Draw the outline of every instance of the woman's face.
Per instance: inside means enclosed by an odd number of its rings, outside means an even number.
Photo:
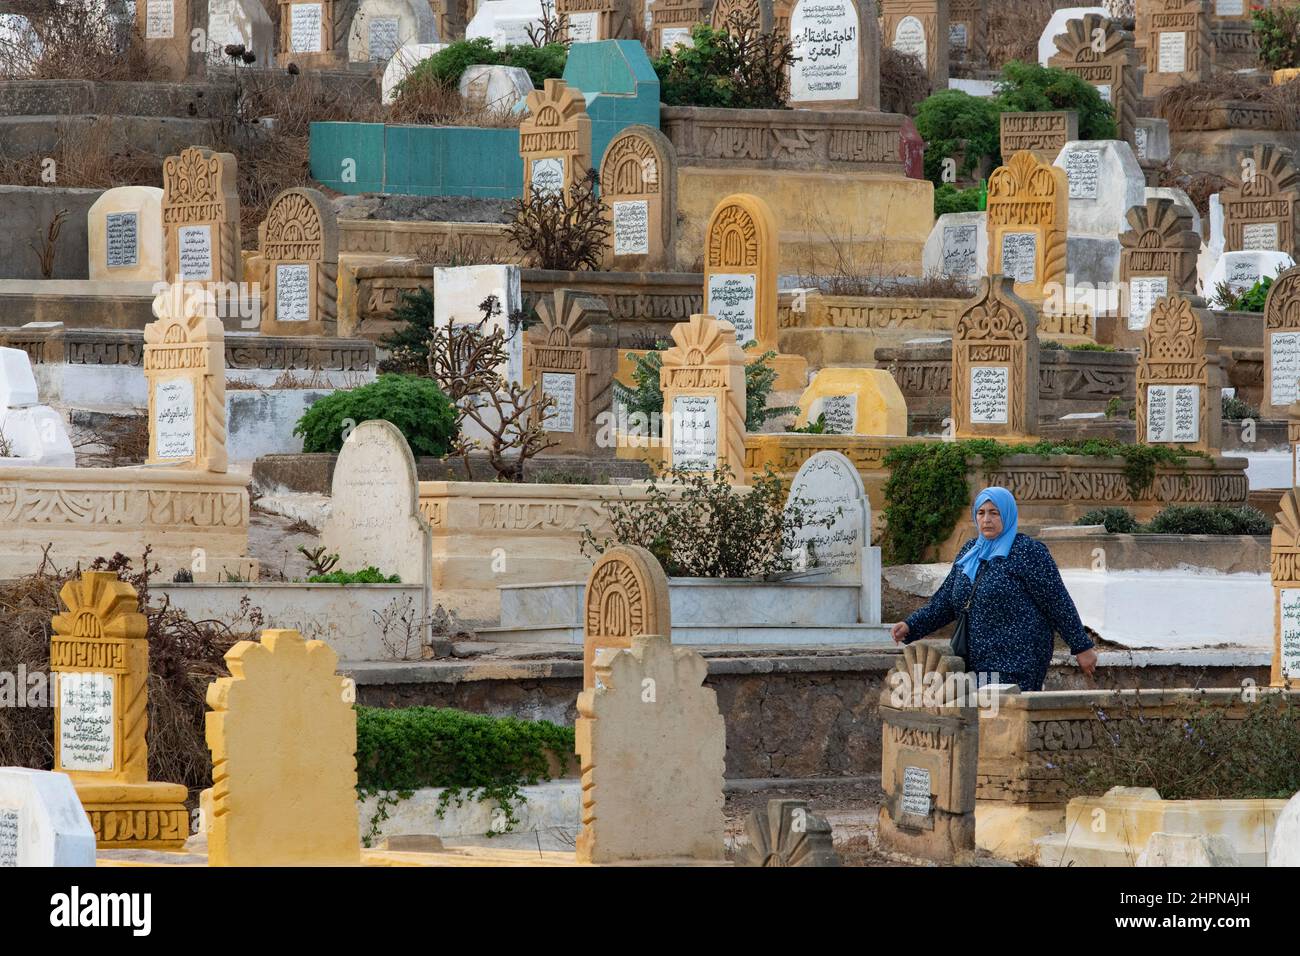
[[[992,501],[986,501],[981,504],[976,513],[976,524],[981,535],[986,539],[994,539],[1003,531],[1003,522],[999,511]]]

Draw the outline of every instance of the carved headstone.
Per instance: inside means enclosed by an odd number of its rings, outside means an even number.
[[[229,283],[242,281],[242,266],[236,160],[232,154],[191,147],[164,160],[162,212],[164,248],[164,279],[169,282]]]
[[[1300,198],[1300,183],[1290,150],[1269,144],[1257,144],[1250,155],[1241,162],[1242,176],[1240,184],[1220,191],[1220,201],[1223,209],[1224,251],[1278,251],[1296,256],[1297,202]]]
[[[905,436],[907,429],[907,406],[901,391],[893,377],[884,369],[848,368],[822,368],[818,371],[798,401],[799,412],[796,426],[801,427],[824,416],[826,433],[884,436]]]
[[[157,187],[128,186],[105,190],[94,203],[87,214],[87,230],[89,255],[88,274],[91,281],[158,281],[164,279],[162,213],[163,190]]]
[[[592,165],[591,121],[587,113],[582,92],[567,85],[563,80],[547,79],[542,90],[536,90],[527,97],[526,103],[528,114],[520,124],[520,149],[524,162],[524,198],[529,200],[535,191],[543,194],[560,192],[567,198],[571,184],[581,180]]]
[[[691,30],[696,24],[705,22],[707,18],[706,12],[708,5],[706,0],[648,0],[651,18],[649,47],[652,57],[679,45],[692,46]]]
[[[994,171],[988,182],[987,225],[989,243],[988,266],[990,274],[1002,274],[1014,279],[1016,295],[1041,303],[1049,287],[1063,287],[1066,275],[1068,181],[1065,170],[1041,162],[1028,152],[1016,152],[1007,163]]]
[[[594,661],[596,684],[579,695],[575,732],[582,773],[582,825],[577,841],[577,860],[583,863],[671,860],[721,861],[724,857],[723,772],[726,730],[713,689],[702,686],[709,667],[697,651],[672,645],[667,635],[645,634],[633,638],[629,648],[602,648]]]
[[[952,413],[956,438],[979,437],[1017,438],[1035,435],[1038,422],[1039,356],[1036,309],[1013,293],[1011,278],[997,274],[982,280],[975,298],[963,306],[955,327],[952,342]]]
[[[1078,76],[1098,88],[1103,100],[1112,105],[1120,138],[1132,144],[1135,140],[1136,103],[1138,96],[1138,58],[1132,35],[1122,30],[1110,19],[1097,14],[1087,14],[1080,19],[1070,20],[1065,33],[1054,38],[1057,52],[1049,61],[1049,66],[1059,68]]]
[[[1271,686],[1300,689],[1300,499],[1294,486],[1283,495],[1271,534],[1271,579],[1274,591],[1274,650],[1270,680]]]
[[[189,836],[189,815],[184,805],[187,794],[185,785],[149,782],[146,735],[149,665],[148,623],[134,588],[111,572],[88,571],[62,585],[60,599],[65,610],[51,618],[50,668],[57,688],[54,703],[54,770],[70,775],[100,847],[179,848]]]
[[[725,198],[715,207],[706,227],[704,253],[705,312],[732,325],[738,345],[757,340],[760,351],[777,348],[776,306],[777,302],[777,232],[774,218],[766,202],[759,197],[747,194],[735,194]]]
[[[604,299],[562,289],[536,303],[539,320],[526,331],[525,385],[538,385],[543,394],[555,399],[555,407],[548,412],[544,425],[549,440],[558,442],[548,453],[603,457],[614,455],[614,442],[598,443],[597,439],[613,407],[613,382],[618,362],[617,334]]]
[[[636,272],[671,271],[675,266],[677,173],[675,150],[667,138],[656,129],[638,124],[626,127],[610,141],[600,165],[600,193],[611,227],[611,236],[607,259],[610,269]]]
[[[880,109],[879,75],[879,28],[871,0],[797,0],[793,5],[790,24],[790,37],[797,61],[790,66],[790,106],[811,109],[840,109],[876,111]]]
[[[1300,398],[1300,268],[1293,267],[1282,273],[1270,286],[1264,310],[1264,385],[1260,411],[1261,418],[1282,418],[1286,413],[1288,408]]]
[[[1212,40],[1209,21],[1209,0],[1153,0],[1148,20],[1146,55],[1146,70],[1143,89],[1144,97],[1155,97],[1165,90],[1182,84],[1209,81],[1212,69]]]
[[[268,68],[273,66],[276,47],[275,30],[267,9],[261,0],[208,0],[208,62],[229,65],[231,61],[223,51],[227,45],[241,45],[256,54],[255,68]]]
[[[709,16],[710,26],[717,31],[725,30],[735,32],[740,22],[748,17],[762,34],[774,32],[776,21],[773,0],[714,0]]]
[[[605,648],[629,648],[634,638],[648,634],[671,635],[671,618],[667,577],[656,558],[645,549],[633,546],[617,546],[607,549],[596,562],[588,576],[584,596],[584,690],[597,686],[593,664],[598,650]]]
[[[262,297],[261,333],[271,335],[307,335],[334,336],[337,329],[338,258],[338,227],[333,205],[323,194],[314,189],[297,187],[286,190],[274,198],[259,229],[259,245],[266,270],[266,287]]]
[[[630,39],[638,34],[633,11],[641,6],[626,0],[556,0],[555,13],[557,17],[565,17],[569,40],[575,43],[617,39]]]
[[[232,676],[212,681],[207,692],[206,740],[213,762],[212,812],[208,836],[209,864],[215,866],[359,865],[360,861],[356,783],[356,712],[348,697],[346,680],[336,674],[337,655],[324,641],[305,641],[297,630],[265,630],[260,641],[240,641],[224,656]]]
[[[949,213],[938,216],[923,249],[922,258],[923,274],[934,274],[974,281],[988,273],[988,242],[986,212]]]
[[[887,849],[942,863],[962,863],[974,856],[976,791],[979,738],[979,712],[968,701],[960,676],[962,659],[945,655],[938,649],[920,642],[905,647],[879,698],[882,723],[882,787],[886,795],[880,812],[878,832],[881,843]]]
[[[915,56],[925,68],[934,90],[947,89],[949,65],[949,17],[947,0],[878,0],[881,17],[881,41],[897,51]]]
[[[206,48],[195,51],[192,31],[199,30],[206,34],[208,27],[208,5],[206,0],[136,0],[136,30],[144,42],[145,51],[164,72],[167,79],[173,82],[181,82],[192,76],[201,76],[204,71]]]
[[[209,472],[227,471],[224,329],[216,314],[213,297],[200,287],[177,284],[171,286],[154,300],[153,310],[157,320],[145,326],[143,366],[148,392],[149,446],[147,463],[194,467]]]
[[[1174,444],[1217,455],[1221,431],[1221,390],[1223,374],[1219,364],[1217,322],[1198,299],[1184,295],[1172,295],[1158,301],[1153,308],[1137,367],[1137,441],[1144,444]]]
[[[346,57],[347,44],[345,34],[351,21],[346,8],[356,6],[355,0],[350,4],[340,0],[279,0],[280,26],[277,47],[277,57],[281,67],[296,62],[300,67],[325,68],[342,64]]]
[[[668,452],[667,466],[693,471],[711,472],[719,468],[730,468],[734,482],[743,484],[746,395],[744,356],[732,326],[709,315],[698,314],[672,328],[673,345],[663,353],[661,379],[664,407],[663,440]]]
[[[766,806],[753,809],[746,819],[745,831],[749,843],[737,850],[735,865],[747,867],[839,867],[840,862],[832,844],[832,828],[824,817],[811,813],[806,800],[770,799]]]
[[[987,63],[987,19],[986,0],[949,0],[948,6],[949,36],[949,54],[952,61],[972,66],[981,66]]]
[[[361,0],[351,20],[347,45],[348,59],[352,62],[386,63],[404,46],[414,43],[432,43],[438,38],[433,12],[427,0]]]
[[[1130,208],[1127,218],[1130,228],[1118,236],[1121,244],[1120,277],[1122,287],[1128,290],[1127,312],[1123,330],[1116,332],[1144,333],[1155,302],[1166,295],[1195,292],[1196,262],[1201,243],[1199,236],[1193,231],[1191,218],[1170,199],[1148,199],[1144,204]],[[1140,339],[1131,337],[1131,344],[1140,344]],[[1130,344],[1126,335],[1124,344]]]
[[[1050,112],[1000,113],[1000,150],[1005,162],[1015,153],[1023,151],[1031,152],[1040,162],[1051,164],[1067,142],[1078,140],[1078,114],[1075,110]]]

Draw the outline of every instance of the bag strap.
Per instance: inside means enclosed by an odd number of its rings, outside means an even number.
[[[973,600],[980,576],[987,562],[982,560],[977,568],[977,572],[972,582],[972,589],[965,604],[962,609],[963,614],[967,612]]]

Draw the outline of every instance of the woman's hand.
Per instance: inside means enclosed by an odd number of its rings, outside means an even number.
[[[902,643],[908,637],[910,630],[906,622],[898,622],[892,626],[891,634],[895,643]]]
[[[1075,655],[1078,664],[1080,668],[1089,678],[1093,678],[1097,660],[1097,651],[1094,649],[1089,649]]]

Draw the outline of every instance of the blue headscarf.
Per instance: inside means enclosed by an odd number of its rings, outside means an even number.
[[[961,558],[956,562],[969,579],[974,580],[981,562],[996,557],[1007,557],[1017,533],[1018,509],[1013,496],[1008,490],[998,487],[989,487],[979,493],[972,506],[972,520],[985,501],[991,501],[999,511],[1003,524],[1003,530],[995,539],[987,539],[981,534],[977,535],[976,544]]]

